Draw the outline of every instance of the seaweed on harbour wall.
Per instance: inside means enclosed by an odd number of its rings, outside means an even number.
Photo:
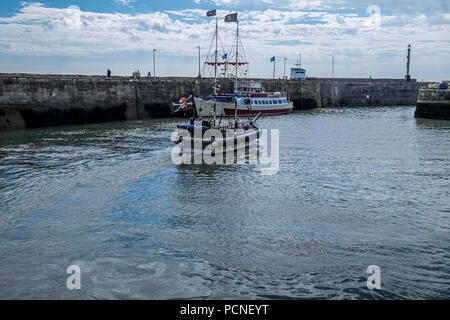
[[[50,108],[46,109],[22,109],[20,112],[26,124],[26,128],[33,128],[49,126],[72,125],[100,123],[115,121],[121,121],[126,120],[125,112],[127,108],[126,103],[120,106],[108,107],[83,108],[75,107],[67,109]]]
[[[426,102],[418,102],[415,114],[415,118],[426,118],[433,119],[450,120],[450,102],[440,101],[428,101]]]
[[[293,99],[293,101],[294,109],[299,110],[304,110],[313,109],[318,107],[316,100],[311,98],[300,98],[296,99]]]
[[[146,112],[148,112],[152,118],[161,118],[172,117],[171,112],[169,104],[157,103],[151,103],[149,104],[145,104],[144,108]]]

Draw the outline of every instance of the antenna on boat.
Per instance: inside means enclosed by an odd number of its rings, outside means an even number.
[[[296,63],[297,68],[300,68],[302,63],[302,56],[300,52],[299,54],[299,59],[297,61],[297,65]]]

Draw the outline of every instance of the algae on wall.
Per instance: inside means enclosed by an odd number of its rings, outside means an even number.
[[[120,106],[109,107],[81,108],[75,107],[67,109],[50,108],[46,109],[23,109],[19,111],[25,122],[27,128],[33,128],[49,126],[72,125],[99,123],[114,121],[121,121],[126,120],[125,113],[127,109],[127,105],[125,103]]]
[[[450,120],[450,101],[427,101],[425,102],[418,102],[415,114],[415,118],[419,118],[437,119],[444,120]]]

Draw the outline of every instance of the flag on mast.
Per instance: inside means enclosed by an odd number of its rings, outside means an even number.
[[[237,22],[238,20],[238,13],[232,13],[234,14],[230,14],[226,16],[225,17],[224,21],[227,22]]]
[[[270,61],[271,62],[275,62],[275,56],[271,58]]]
[[[207,11],[207,17],[216,16],[216,9],[214,10]]]

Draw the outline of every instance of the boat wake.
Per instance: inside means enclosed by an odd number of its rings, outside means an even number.
[[[107,207],[118,193],[122,192],[128,184],[175,167],[170,156],[171,148],[156,151],[152,157],[116,165],[112,165],[92,168],[78,168],[67,173],[54,177],[40,175],[22,178],[27,180],[20,189],[13,192],[4,189],[0,194],[0,202],[6,205],[2,209],[3,218],[0,225],[2,229],[10,227],[16,220],[25,214],[42,210],[53,210],[58,211],[75,209],[78,213],[83,207],[87,210],[92,207],[92,202],[95,202],[97,208]],[[66,205],[61,207],[61,199]]]

